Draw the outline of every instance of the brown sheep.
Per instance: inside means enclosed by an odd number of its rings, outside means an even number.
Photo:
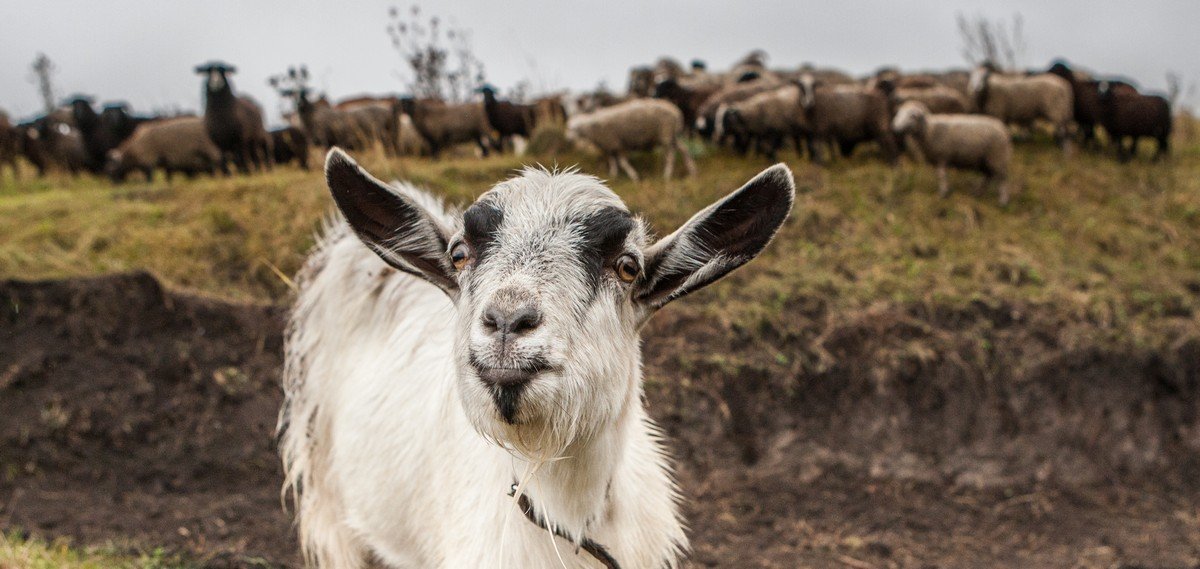
[[[878,91],[859,85],[822,85],[811,75],[806,74],[799,83],[801,105],[816,140],[826,143],[830,148],[836,145],[843,156],[849,156],[860,142],[875,141],[888,161],[894,163],[898,157],[898,147],[890,126],[890,113],[887,99]],[[815,162],[822,163],[826,161],[821,151],[823,144],[814,144],[811,150]]]
[[[662,147],[666,153],[664,171],[664,178],[668,179],[672,176],[676,151],[681,152],[689,175],[695,175],[695,165],[681,138],[683,131],[682,114],[672,103],[656,99],[637,99],[585,114],[573,116],[568,122],[568,138],[574,141],[586,141],[600,150],[608,158],[610,177],[616,178],[618,164],[632,180],[638,181],[638,175],[625,156],[627,151],[651,150]]]
[[[122,182],[130,172],[141,171],[148,182],[152,180],[154,168],[162,168],[169,181],[174,173],[182,173],[191,178],[201,172],[210,174],[219,169],[228,175],[221,151],[208,136],[205,121],[197,117],[184,117],[145,124],[137,128],[133,135],[116,149],[110,151],[106,168],[107,175],[115,182]]]
[[[476,142],[484,156],[488,155],[489,147],[494,147],[491,131],[482,103],[467,103],[449,104],[439,100],[405,98],[401,100],[403,112],[410,116],[414,126],[429,145],[431,155],[437,157],[441,151],[455,144],[467,142]]]
[[[1053,125],[1056,139],[1065,152],[1069,152],[1073,118],[1073,98],[1071,85],[1059,76],[1046,73],[1029,76],[1006,76],[995,73],[988,66],[981,66],[971,75],[970,86],[975,110],[980,113],[990,115],[1010,125],[1029,127],[1039,120],[1043,120]]]

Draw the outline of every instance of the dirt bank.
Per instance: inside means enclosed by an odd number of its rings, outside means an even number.
[[[785,307],[786,318],[746,331],[683,311],[665,310],[646,335],[649,404],[672,438],[693,536],[695,566],[748,567],[1191,567],[1200,564],[1200,394],[1200,338],[1194,321],[1165,322],[1162,343],[1138,346],[1098,323],[1037,307],[981,304],[958,310],[924,306],[885,306],[855,314],[830,314],[818,300],[806,299]],[[81,280],[0,284],[0,526],[94,542],[118,539],[181,548],[214,567],[295,564],[295,542],[279,498],[279,467],[272,440],[277,405],[281,312],[271,307],[232,305],[164,290],[150,275],[132,274]]]

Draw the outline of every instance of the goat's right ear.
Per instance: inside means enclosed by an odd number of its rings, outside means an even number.
[[[423,207],[367,173],[339,148],[332,148],[327,157],[325,171],[327,183],[336,204],[353,230],[368,247],[390,265],[398,269],[426,279],[453,296],[458,288],[455,272],[447,256],[447,250],[450,231]]]

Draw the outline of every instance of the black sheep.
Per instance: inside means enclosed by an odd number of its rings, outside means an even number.
[[[1073,95],[1073,104],[1074,118],[1083,137],[1083,145],[1087,146],[1098,141],[1095,135],[1095,126],[1100,123],[1101,107],[1099,91],[1100,81],[1080,78],[1064,61],[1058,60],[1046,72],[1062,77],[1071,84]],[[1123,81],[1108,80],[1111,89],[1135,95],[1138,91],[1130,84]]]
[[[303,129],[293,126],[289,126],[270,131],[274,163],[278,165],[296,161],[302,169],[309,170],[309,139]]]
[[[1100,113],[1100,122],[1116,145],[1119,159],[1125,161],[1136,155],[1138,139],[1142,137],[1149,137],[1157,140],[1156,160],[1169,154],[1169,140],[1172,128],[1172,115],[1169,101],[1165,97],[1124,92],[1107,82],[1101,82],[1099,87]],[[1127,137],[1131,140],[1127,151],[1123,143]]]
[[[261,108],[250,97],[236,97],[227,76],[236,72],[236,67],[220,62],[212,62],[195,67],[195,72],[206,76],[205,87],[205,108],[204,119],[208,135],[227,158],[231,158],[241,172],[248,173],[250,163],[260,169],[269,169],[271,156],[269,137],[264,127]]]
[[[90,97],[78,95],[71,98],[68,102],[75,125],[83,139],[86,156],[85,167],[96,174],[103,171],[109,153],[132,135],[137,126],[152,119],[130,116],[123,104],[110,104],[105,106],[101,113],[95,113]]]
[[[509,101],[498,100],[495,95],[496,91],[491,85],[485,85],[478,90],[484,95],[484,110],[491,128],[497,132],[500,138],[499,145],[501,150],[506,146],[511,144],[511,136],[517,136],[528,138],[534,127],[536,112],[536,106],[513,103]]]

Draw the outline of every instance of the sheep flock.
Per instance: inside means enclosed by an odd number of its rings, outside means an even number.
[[[273,165],[294,163],[307,170],[311,153],[338,147],[354,150],[378,148],[388,155],[437,158],[453,147],[470,144],[478,155],[524,151],[535,146],[540,134],[561,140],[551,148],[575,147],[606,159],[609,177],[640,178],[627,156],[629,152],[663,150],[663,175],[669,179],[680,156],[688,176],[696,173],[693,151],[705,144],[772,160],[787,147],[821,165],[865,149],[893,165],[906,154],[939,168],[940,191],[946,192],[944,167],[981,172],[987,181],[1007,176],[1010,150],[1000,150],[999,131],[1006,145],[1040,130],[1051,133],[1067,158],[1078,149],[1111,154],[1123,162],[1135,158],[1140,138],[1156,141],[1155,161],[1169,155],[1173,114],[1170,101],[1164,96],[1139,92],[1133,82],[1115,75],[1091,73],[1060,59],[1042,70],[1003,70],[987,64],[971,69],[908,72],[888,66],[862,77],[805,63],[795,67],[768,67],[766,54],[757,49],[721,73],[696,60],[688,68],[671,58],[630,68],[626,92],[555,93],[537,97],[504,98],[493,85],[480,85],[473,100],[464,102],[383,94],[332,101],[305,88],[278,89],[291,111],[284,116],[288,124],[270,131],[265,128],[261,104],[236,92],[234,65],[215,60],[194,68],[203,77],[204,107],[198,117],[202,132],[185,116],[140,116],[118,101],[96,107],[92,96],[72,95],[55,111],[18,122],[0,110],[0,165],[20,176],[19,156],[43,175],[49,170],[102,174],[119,183],[136,170],[151,180],[154,172],[223,175],[269,170]],[[948,161],[927,153],[955,146],[955,157]]]

